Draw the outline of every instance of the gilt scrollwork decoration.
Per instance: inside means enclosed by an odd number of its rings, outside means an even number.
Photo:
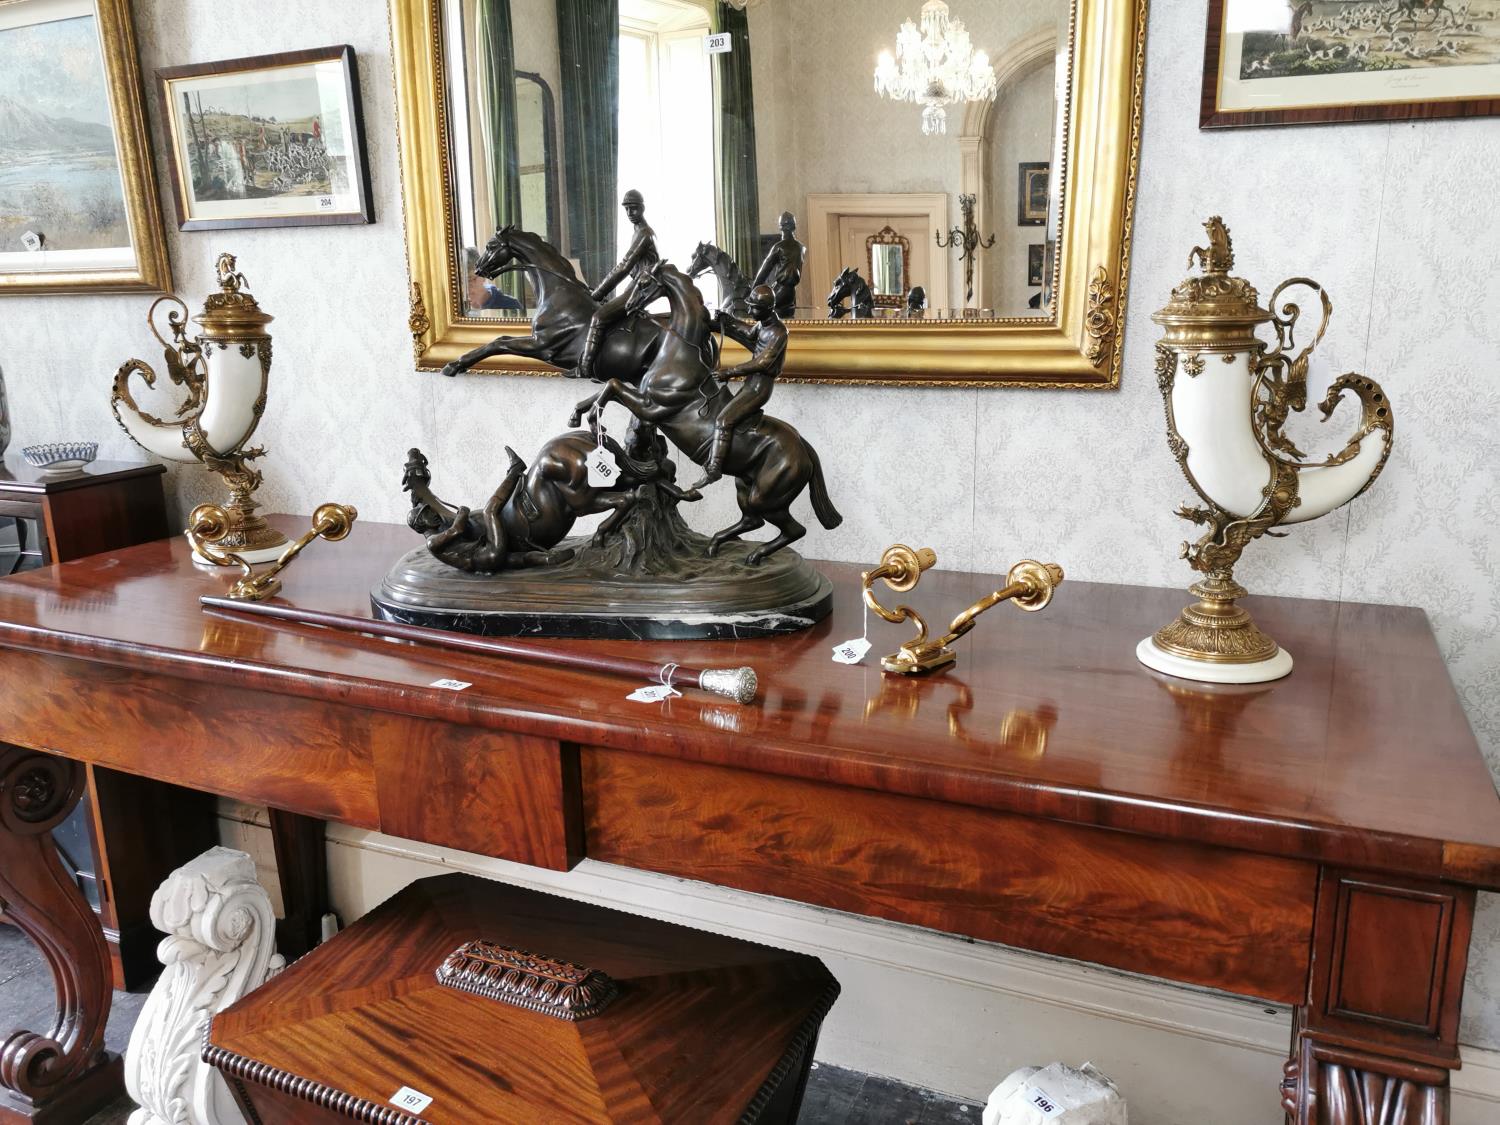
[[[193,509],[185,533],[196,554],[217,566],[239,566],[242,576],[231,586],[227,596],[236,601],[263,601],[277,595],[282,587],[281,574],[296,557],[318,537],[335,543],[348,536],[359,514],[353,506],[326,502],[315,510],[309,531],[287,546],[273,564],[259,575],[255,575],[252,564],[224,544],[232,529],[231,514],[218,505],[205,504]]]
[[[1065,575],[1057,564],[1024,560],[1009,569],[1006,585],[980,599],[954,617],[943,637],[931,638],[924,617],[908,605],[887,608],[874,596],[873,583],[883,580],[891,590],[902,594],[916,587],[922,573],[935,564],[937,555],[931,548],[913,549],[899,543],[887,549],[877,566],[861,574],[864,603],[890,623],[912,622],[917,628],[917,635],[902,645],[898,651],[881,659],[882,670],[903,675],[932,672],[954,663],[958,655],[950,646],[973,629],[979,616],[999,603],[1009,600],[1022,610],[1033,612],[1046,608]]]
[[[425,338],[433,325],[428,314],[420,282],[412,282],[410,292],[410,306],[408,326],[413,342],[414,357],[420,362],[424,349]]]

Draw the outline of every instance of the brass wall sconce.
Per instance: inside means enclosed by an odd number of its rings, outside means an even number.
[[[228,598],[239,601],[264,601],[277,595],[282,587],[279,575],[311,542],[320,537],[332,542],[344,539],[350,532],[358,514],[353,506],[325,502],[314,511],[310,530],[286,548],[271,566],[258,576],[253,574],[252,564],[243,557],[220,545],[236,529],[230,513],[218,505],[207,504],[198,506],[192,511],[185,534],[196,554],[219,566],[240,566],[243,574],[228,591]]]
[[[1025,560],[1010,568],[1006,585],[974,603],[955,617],[942,638],[929,638],[926,620],[909,606],[901,605],[889,610],[876,599],[872,585],[880,579],[896,593],[905,593],[916,587],[922,573],[936,563],[936,553],[930,548],[915,550],[899,543],[885,550],[878,566],[862,574],[864,602],[885,620],[896,624],[911,620],[918,628],[917,636],[880,661],[883,671],[907,675],[932,672],[953,663],[957,657],[950,645],[973,629],[979,615],[1003,601],[1012,601],[1020,609],[1030,612],[1041,610],[1051,601],[1054,590],[1065,578],[1059,565]]]

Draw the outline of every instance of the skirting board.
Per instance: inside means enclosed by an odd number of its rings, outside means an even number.
[[[330,888],[335,907],[345,919],[359,916],[416,878],[456,870],[819,956],[845,987],[819,1038],[819,1060],[939,1090],[981,1104],[988,1091],[1015,1066],[1091,1060],[1118,1082],[1129,1103],[1132,1125],[1262,1125],[1280,1121],[1276,1089],[1290,1033],[1290,1009],[1184,987],[911,927],[590,861],[567,873],[552,872],[335,825],[328,826]],[[1453,1125],[1487,1125],[1500,1118],[1500,1052],[1464,1047],[1464,1067],[1453,1075]],[[226,801],[221,806],[223,843],[251,853],[275,897],[274,860],[265,811]]]

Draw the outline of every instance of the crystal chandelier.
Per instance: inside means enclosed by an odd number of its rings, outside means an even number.
[[[985,51],[975,51],[962,21],[950,18],[948,4],[941,0],[926,0],[920,12],[920,28],[908,19],[898,31],[895,57],[887,50],[880,54],[874,76],[875,91],[896,100],[911,101],[923,105],[922,131],[925,135],[946,133],[946,105],[994,98],[997,92],[997,77]]]

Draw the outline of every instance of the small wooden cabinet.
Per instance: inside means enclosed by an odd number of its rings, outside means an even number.
[[[108,943],[114,987],[129,990],[145,986],[161,968],[154,953],[161,936],[149,919],[150,895],[173,869],[217,842],[214,801],[203,793],[90,765],[88,769],[88,794],[54,835],[65,862],[101,919]],[[14,454],[0,459],[0,577],[163,538],[168,534],[160,464],[95,462],[74,476],[49,481]],[[172,732],[162,731],[164,744]]]

